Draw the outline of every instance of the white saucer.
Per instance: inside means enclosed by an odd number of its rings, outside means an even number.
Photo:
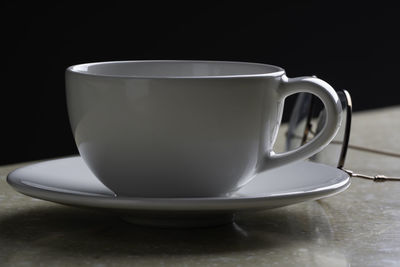
[[[231,196],[207,198],[147,198],[119,197],[101,183],[91,172],[80,157],[70,157],[61,159],[47,161],[35,164],[18,169],[9,174],[7,178],[8,183],[16,190],[29,196],[63,204],[84,207],[106,209],[117,213],[130,222],[149,225],[168,226],[207,226],[232,222],[233,215],[237,212],[260,210],[280,207],[309,200],[313,200],[339,193],[347,188],[350,184],[350,178],[348,174],[336,168],[306,161],[291,164],[257,175],[253,180]]]

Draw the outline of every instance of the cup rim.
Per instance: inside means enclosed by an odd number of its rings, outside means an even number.
[[[85,76],[100,77],[114,78],[151,79],[215,79],[238,78],[248,78],[271,77],[277,77],[281,76],[285,73],[284,69],[278,66],[269,64],[248,62],[236,61],[225,61],[203,60],[125,60],[123,61],[106,61],[87,63],[78,64],[70,66],[66,69],[66,73],[70,73],[77,74]],[[117,64],[120,63],[124,64],[127,63],[198,63],[219,64],[217,63],[226,64],[237,64],[258,66],[268,68],[274,69],[274,71],[258,73],[242,74],[213,75],[176,76],[174,75],[142,75],[106,74],[92,73],[85,71],[81,70],[90,66],[98,65]]]

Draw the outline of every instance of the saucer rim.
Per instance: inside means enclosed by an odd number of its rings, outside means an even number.
[[[350,177],[346,172],[328,165],[306,161],[302,161],[306,164],[315,165],[323,165],[324,168],[334,168],[336,171],[341,172],[341,176],[337,178],[338,182],[306,191],[295,191],[264,195],[235,196],[235,195],[219,197],[176,198],[155,198],[133,197],[119,197],[114,195],[90,194],[84,194],[84,192],[63,192],[45,189],[29,185],[24,183],[13,175],[16,171],[32,165],[25,166],[17,169],[8,174],[6,180],[9,185],[22,194],[35,198],[67,205],[105,209],[129,210],[138,211],[208,211],[212,210],[219,211],[236,211],[262,209],[266,209],[276,203],[276,207],[288,205],[310,200],[315,200],[324,197],[328,197],[339,193],[347,189],[351,183]],[[44,161],[33,164],[38,164],[51,161],[68,159],[72,157],[63,158]],[[280,204],[275,202],[290,202],[291,199],[297,199],[293,203],[285,204]],[[72,156],[77,158],[80,156]]]

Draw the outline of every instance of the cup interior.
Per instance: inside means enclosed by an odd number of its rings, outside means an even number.
[[[143,78],[208,78],[241,77],[277,76],[283,74],[283,69],[279,67],[271,65],[257,63],[237,62],[215,61],[180,61],[157,60],[153,61],[116,61],[82,64],[69,67],[68,71],[82,74],[100,76],[122,77]]]

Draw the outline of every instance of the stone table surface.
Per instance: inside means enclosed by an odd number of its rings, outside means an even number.
[[[377,183],[352,177],[352,184],[348,190],[338,195],[317,201],[306,202],[287,207],[248,214],[239,215],[235,224],[211,228],[191,229],[163,229],[131,225],[111,215],[89,210],[74,208],[35,199],[17,193],[6,183],[5,178],[10,171],[30,163],[0,166],[0,266],[351,266],[400,266],[400,182]],[[377,149],[400,152],[400,106],[357,113],[353,116],[353,125],[350,143]],[[400,159],[397,158],[350,150],[348,156],[346,167],[352,170],[368,174],[380,173],[400,176]],[[282,132],[276,146],[282,146]]]

